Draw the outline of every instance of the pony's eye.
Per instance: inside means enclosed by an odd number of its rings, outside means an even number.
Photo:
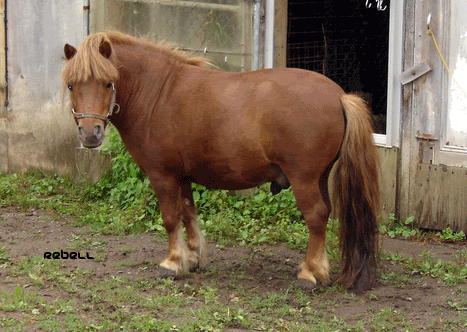
[[[73,87],[69,84],[68,83],[67,87],[71,92],[73,89]]]
[[[113,84],[112,83],[108,83],[106,86],[107,89],[113,88],[112,87]]]

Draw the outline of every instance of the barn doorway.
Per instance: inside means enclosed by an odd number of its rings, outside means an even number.
[[[389,0],[320,0],[316,1],[288,0],[287,66],[320,72],[335,81],[347,92],[359,92],[370,105],[373,115],[375,132],[379,134],[386,134],[388,75],[389,25],[389,16],[390,4]]]

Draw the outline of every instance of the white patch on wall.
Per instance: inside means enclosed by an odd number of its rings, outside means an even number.
[[[445,144],[449,146],[467,149],[467,1],[463,0],[452,0],[451,5],[451,12],[449,40],[448,56],[447,60],[454,77],[455,81],[450,77],[448,79],[449,83],[448,88],[447,118],[445,132]]]
[[[450,128],[454,131],[458,132],[464,135],[467,135],[467,97],[465,87],[467,87],[467,59],[459,54],[458,55],[455,68],[453,75],[456,82],[451,82],[450,100],[449,111]]]

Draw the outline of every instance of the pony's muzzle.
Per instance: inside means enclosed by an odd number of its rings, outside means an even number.
[[[104,127],[100,124],[95,124],[94,126],[90,128],[86,128],[82,125],[78,125],[78,127],[79,139],[84,147],[89,148],[94,148],[99,147],[102,143],[104,135]]]

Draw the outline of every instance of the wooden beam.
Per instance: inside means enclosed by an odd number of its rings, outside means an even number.
[[[274,67],[282,68],[286,68],[287,58],[287,35],[288,13],[288,4],[287,0],[275,0],[275,6],[274,29],[274,42],[275,46],[274,57]]]
[[[5,22],[5,0],[0,0],[0,117],[6,117],[6,111],[7,91],[6,68],[6,45]]]

